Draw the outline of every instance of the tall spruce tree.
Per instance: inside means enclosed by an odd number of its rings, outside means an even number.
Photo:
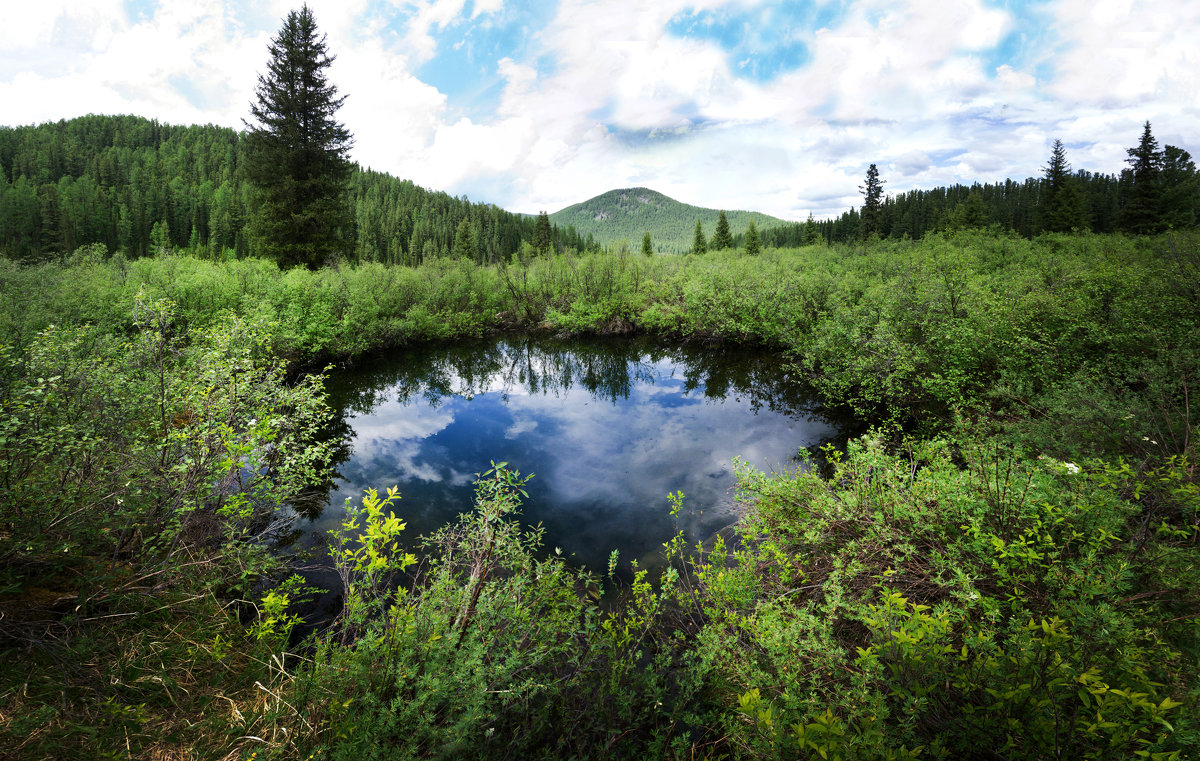
[[[1161,213],[1161,168],[1162,160],[1157,141],[1152,135],[1150,122],[1146,120],[1142,136],[1137,147],[1127,150],[1129,169],[1123,173],[1123,178],[1128,184],[1122,216],[1123,228],[1136,234],[1152,234],[1164,229]]]
[[[704,254],[707,250],[707,243],[702,228],[701,220],[697,219],[694,235],[694,239],[691,254]]]
[[[725,212],[721,209],[714,233],[710,243],[711,250],[718,250],[731,249],[734,245],[730,230],[729,225]]]
[[[1054,139],[1050,160],[1045,169],[1039,206],[1042,230],[1053,232],[1068,232],[1075,228],[1084,229],[1089,227],[1085,202],[1077,183],[1071,173],[1071,168],[1065,157],[1065,148],[1060,140]]]
[[[351,171],[348,153],[352,143],[351,133],[333,117],[346,98],[337,96],[336,87],[327,81],[325,70],[335,59],[328,54],[324,35],[319,35],[312,12],[306,4],[298,11],[290,11],[271,47],[266,75],[259,75],[255,101],[249,107],[256,124],[247,123],[245,176],[255,188],[251,229],[258,251],[287,267],[304,264],[314,269],[332,256],[346,251],[353,220],[346,190]]]
[[[652,239],[649,231],[645,231],[642,241],[642,252],[645,257],[653,257],[653,248]]]
[[[882,207],[883,195],[882,185],[886,183],[880,180],[876,164],[872,163],[869,167],[866,176],[865,185],[858,188],[865,198],[861,213],[861,233],[864,238],[880,234],[880,212]]]

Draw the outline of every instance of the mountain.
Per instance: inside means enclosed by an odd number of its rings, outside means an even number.
[[[696,221],[700,219],[706,239],[712,239],[720,210],[689,205],[647,188],[637,187],[612,190],[583,202],[565,208],[550,215],[550,219],[561,231],[573,226],[580,237],[585,238],[590,234],[601,246],[626,240],[631,249],[639,250],[644,233],[649,232],[656,250],[677,253],[689,251],[692,246]],[[785,224],[783,220],[759,212],[725,211],[731,232],[735,237],[743,233],[752,219],[760,229]]]

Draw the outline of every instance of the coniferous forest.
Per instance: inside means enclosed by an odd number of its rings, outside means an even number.
[[[248,225],[249,188],[244,177],[245,135],[229,129],[210,126],[175,127],[134,116],[90,116],[32,127],[0,127],[0,172],[5,180],[0,193],[0,246],[8,257],[26,262],[58,257],[93,242],[132,257],[144,256],[158,249],[188,249],[210,258],[242,258],[256,251]],[[354,213],[345,255],[356,261],[376,261],[392,264],[418,264],[427,258],[452,255],[460,225],[472,235],[472,260],[489,263],[516,253],[522,240],[532,241],[535,219],[415,186],[385,174],[355,167],[349,179],[348,201]],[[555,228],[556,246],[583,249],[583,241]]]
[[[323,44],[307,7],[288,15],[259,84],[248,132],[98,115],[0,132],[0,758],[23,759],[586,759],[1188,759],[1200,748],[1200,412],[1200,238],[1195,167],[1184,149],[1158,145],[1147,122],[1119,176],[1073,171],[1061,141],[1049,151],[1043,178],[890,194],[875,163],[863,181],[863,206],[836,219],[771,225],[670,221],[691,252],[665,255],[645,230],[640,250],[442,193],[349,164]],[[338,579],[336,614],[305,621],[313,590],[275,547],[291,516],[328,493],[347,420],[332,415],[326,385],[340,367],[412,345],[494,336],[647,336],[663,342],[753,347],[820,403],[819,413],[853,420],[848,437],[800,453],[796,468],[765,472],[736,461],[737,523],[704,541],[667,540],[657,573],[612,554],[607,568],[578,568],[519,521],[530,476],[506,461],[482,463],[458,520],[407,544],[404,496],[384,482],[369,488],[328,536],[323,555]],[[295,75],[312,91],[307,120],[275,78]],[[677,490],[649,508],[680,516],[689,498]]]
[[[1168,144],[1159,150],[1148,122],[1137,145],[1130,149],[1130,166],[1115,174],[1094,173],[1083,169],[1072,172],[1062,143],[1058,140],[1049,157],[1043,177],[899,192],[879,199],[872,231],[864,227],[863,208],[849,210],[835,219],[815,222],[816,228],[828,242],[853,240],[872,233],[887,238],[920,238],[927,233],[976,227],[990,227],[1028,237],[1048,232],[1086,231],[1096,233],[1124,232],[1141,234],[1194,228],[1200,220],[1200,179],[1189,151]],[[801,246],[805,240],[804,223],[791,223],[764,230],[764,239],[774,246]],[[1143,196],[1146,186],[1154,189],[1148,201]]]
[[[94,242],[135,257],[160,248],[187,249],[215,259],[261,254],[249,229],[250,190],[245,177],[245,135],[216,126],[176,127],[133,116],[88,116],[34,127],[0,127],[0,246],[7,256],[29,262],[59,256]],[[1194,228],[1200,220],[1200,176],[1188,151],[1169,144],[1159,151],[1149,126],[1134,149],[1143,156],[1116,175],[1071,170],[1061,143],[1048,159],[1046,176],[1023,180],[881,194],[869,233],[862,225],[862,209],[852,209],[834,219],[789,223],[758,214],[757,229],[763,245],[794,248],[822,238],[826,243],[854,241],[870,234],[883,238],[920,238],[927,234],[982,226],[1030,237],[1046,232],[1145,233]],[[517,253],[523,240],[533,244],[536,218],[418,187],[412,183],[354,165],[345,196],[353,219],[346,219],[342,256],[351,261],[414,265],[433,257],[461,256],[480,263],[493,263]],[[654,226],[656,250],[688,252],[696,218],[715,220],[718,212],[680,204],[643,188],[605,194],[551,215],[565,224],[551,226],[554,250],[594,251],[620,241],[633,248],[645,226]],[[1143,213],[1134,187],[1156,186],[1150,209]],[[620,214],[616,197],[648,198]],[[745,221],[737,216],[732,246],[744,244]],[[1138,170],[1146,177],[1142,184],[1132,181]]]

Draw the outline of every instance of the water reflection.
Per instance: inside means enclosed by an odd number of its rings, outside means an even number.
[[[837,435],[837,431],[781,373],[777,357],[728,349],[664,347],[637,340],[558,341],[543,339],[502,339],[411,351],[373,360],[330,378],[331,399],[341,413],[339,424],[350,431],[325,508],[301,526],[312,541],[342,520],[344,499],[358,500],[364,488],[400,485],[401,509],[411,536],[431,532],[471,507],[473,478],[492,461],[506,461],[524,473],[535,473],[523,511],[525,521],[545,525],[547,548],[557,547],[592,569],[604,568],[609,551],[618,548],[624,561],[637,558],[644,567],[658,564],[662,543],[680,528],[693,540],[705,538],[734,520],[732,457],[741,456],[760,469],[794,469],[797,450]],[[687,496],[684,513],[672,521],[665,494],[678,490]]]

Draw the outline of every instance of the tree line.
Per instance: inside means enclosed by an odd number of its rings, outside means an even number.
[[[245,174],[247,149],[245,133],[219,126],[177,126],[139,117],[90,115],[36,126],[0,127],[0,253],[21,261],[37,261],[70,252],[83,245],[99,243],[133,258],[150,254],[159,248],[188,248],[220,259],[263,253],[249,226],[253,196]],[[433,256],[465,256],[481,263],[512,256],[524,241],[533,242],[536,217],[514,214],[494,206],[419,187],[411,181],[352,165],[344,194],[351,211],[344,250],[351,260],[415,265]],[[583,250],[587,242],[572,230],[550,225],[551,246]]]
[[[1152,234],[1171,229],[1191,229],[1200,221],[1200,176],[1188,151],[1173,145],[1159,146],[1147,121],[1137,145],[1127,150],[1129,167],[1114,175],[1071,169],[1063,142],[1055,140],[1043,175],[1023,180],[917,189],[884,196],[876,164],[870,164],[862,187],[864,203],[832,219],[789,224],[762,230],[763,245],[782,247],[805,245],[821,240],[840,243],[874,235],[883,238],[919,238],[930,232],[994,226],[1028,238],[1046,232],[1086,231],[1104,233]]]

